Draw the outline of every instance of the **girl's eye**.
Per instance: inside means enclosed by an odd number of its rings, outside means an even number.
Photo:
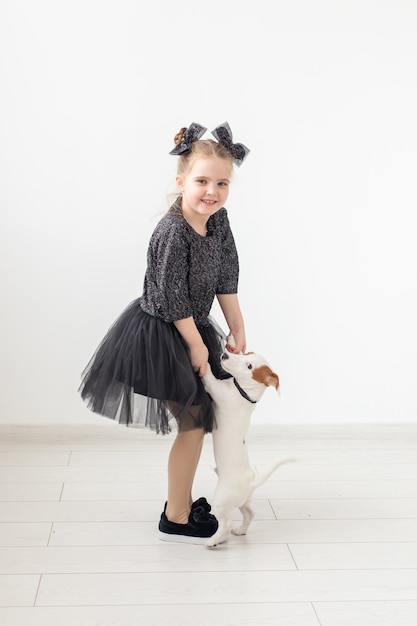
[[[201,184],[206,184],[207,181],[204,179],[198,179],[197,182]]]
[[[248,364],[247,366],[249,370],[251,370],[253,366],[251,365],[253,364]]]

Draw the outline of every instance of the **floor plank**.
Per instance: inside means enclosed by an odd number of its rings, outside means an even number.
[[[147,431],[124,428],[104,419],[95,425],[0,425],[0,623],[9,626],[137,626],[139,613],[145,626],[162,623],[225,626],[247,624],[285,626],[414,626],[417,621],[417,427],[413,424],[286,425],[251,427],[247,443],[252,461],[258,472],[276,458],[296,456],[299,462],[282,466],[254,495],[255,518],[245,537],[231,536],[228,542],[211,551],[205,547],[161,542],[157,536],[157,524],[166,496],[166,462],[174,434],[163,437]],[[211,436],[206,437],[195,483],[195,496],[212,497],[216,483]],[[240,520],[240,511],[234,511],[234,521]]]

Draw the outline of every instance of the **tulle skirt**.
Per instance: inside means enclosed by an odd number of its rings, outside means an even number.
[[[174,324],[165,322],[144,312],[140,305],[140,299],[135,299],[124,311],[109,330],[82,374],[82,383],[79,389],[81,396],[92,411],[128,426],[145,426],[163,434],[170,432],[174,424],[180,430],[203,428],[205,432],[211,432],[215,425],[211,398],[206,392],[199,376],[193,371],[186,344]],[[230,377],[221,367],[220,358],[225,346],[225,335],[213,319],[209,318],[206,325],[197,327],[209,352],[209,362],[216,378]]]

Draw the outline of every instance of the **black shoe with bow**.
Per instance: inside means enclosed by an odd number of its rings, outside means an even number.
[[[192,511],[197,508],[202,507],[204,508],[208,515],[208,518],[212,520],[217,524],[217,520],[215,516],[214,515],[210,513],[211,509],[211,505],[207,502],[206,498],[202,497],[192,503],[191,510]]]
[[[211,507],[207,502],[205,498],[200,498],[192,504],[187,524],[180,524],[169,521],[165,515],[166,503],[159,524],[159,538],[165,541],[202,544],[217,531],[218,523],[214,515],[210,514]]]

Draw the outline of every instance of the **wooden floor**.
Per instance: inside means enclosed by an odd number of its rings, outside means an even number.
[[[253,465],[259,470],[277,457],[297,456],[299,462],[282,467],[256,493],[254,507],[257,515],[246,537],[233,537],[219,548],[209,550],[203,546],[164,543],[157,539],[157,524],[166,495],[166,460],[173,436],[161,437],[149,432],[123,428],[104,419],[96,426],[0,425],[0,625],[5,626],[205,626],[262,625],[285,626],[415,626],[417,622],[417,427],[413,425],[287,426],[252,426],[248,443]],[[196,482],[195,498],[204,495],[210,500],[216,482],[210,439],[207,435]]]

